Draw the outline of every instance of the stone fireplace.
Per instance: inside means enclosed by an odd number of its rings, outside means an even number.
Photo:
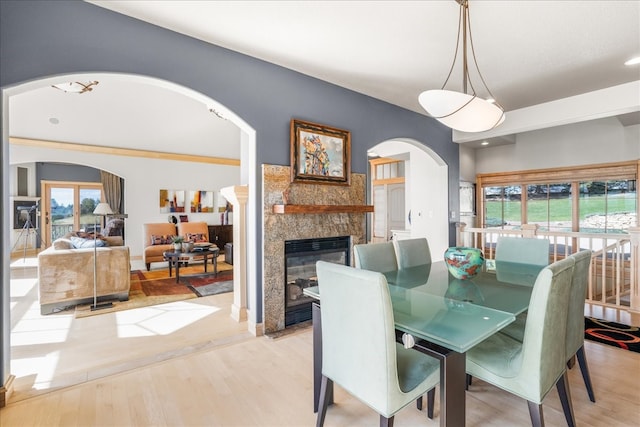
[[[273,206],[283,204],[282,194],[286,190],[289,194],[288,203],[292,205],[365,205],[366,197],[366,178],[364,174],[351,174],[351,184],[347,186],[333,185],[290,183],[290,166],[263,165],[264,225],[264,262],[263,269],[264,291],[263,299],[264,317],[264,332],[267,334],[285,330],[286,273],[285,268],[285,242],[303,239],[315,239],[341,237],[347,237],[349,241],[348,255],[352,259],[353,245],[366,242],[366,213],[333,213],[325,212],[296,214],[286,213],[273,213]]]

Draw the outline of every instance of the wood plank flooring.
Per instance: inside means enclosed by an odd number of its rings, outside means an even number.
[[[312,409],[312,340],[310,327],[278,338],[246,336],[246,324],[237,324],[228,316],[228,301],[207,301],[206,306],[220,308],[214,312],[176,326],[175,320],[190,314],[178,307],[179,315],[166,314],[168,322],[152,323],[159,313],[132,315],[125,327],[114,313],[89,317],[95,321],[79,323],[74,319],[66,337],[61,337],[59,347],[70,347],[58,363],[66,376],[75,378],[75,384],[70,380],[31,394],[27,390],[17,391],[0,413],[0,426],[311,426],[316,422]],[[569,372],[572,398],[578,426],[633,426],[640,420],[640,354],[586,341],[586,351],[597,400],[596,404],[589,402],[578,367]],[[475,379],[466,397],[467,426],[530,426],[526,402]],[[336,386],[336,403],[328,411],[325,426],[376,426],[379,418],[372,410]],[[425,411],[418,411],[412,404],[396,415],[395,426],[437,426],[439,422],[437,397],[434,421],[427,419]],[[545,420],[548,426],[566,426],[557,394],[554,388],[544,401]],[[28,343],[24,340],[23,363],[44,346],[53,353],[54,344]],[[36,384],[39,374],[35,374],[26,383],[18,377],[19,387]],[[55,383],[58,365],[48,368],[49,380]],[[81,366],[78,372],[71,370],[74,363]],[[18,302],[12,311],[23,312]],[[100,360],[98,367],[92,366],[90,360]],[[98,342],[91,335],[101,336],[103,342]]]

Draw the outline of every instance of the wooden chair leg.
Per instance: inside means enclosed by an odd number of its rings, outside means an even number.
[[[321,384],[319,400],[319,405],[317,417],[316,427],[321,427],[323,426],[326,413],[330,398],[330,393],[327,392],[328,389],[332,388],[333,384],[332,380],[323,375],[322,377]]]
[[[565,371],[556,384],[563,410],[567,423],[568,427],[575,427],[575,418],[572,406],[569,384],[568,375],[566,371]]]
[[[575,364],[576,358],[576,356],[574,355],[568,360],[566,365],[568,369],[572,369]]]
[[[591,381],[585,353],[583,345],[577,352],[576,355],[578,362],[587,391],[591,402],[596,402],[592,384]]]
[[[416,406],[418,410],[422,410],[423,398],[421,395],[416,401]]]
[[[433,419],[434,406],[435,398],[435,394],[436,390],[435,387],[428,391],[427,396],[427,415],[429,419]]]
[[[531,401],[527,401],[532,425],[532,427],[544,427],[543,409],[541,404],[537,404]]]
[[[382,415],[380,415],[380,427],[393,427],[394,419],[394,417],[387,418]]]

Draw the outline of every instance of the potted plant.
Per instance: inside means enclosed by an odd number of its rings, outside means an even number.
[[[184,243],[184,237],[182,236],[173,236],[172,238],[172,242],[174,246],[174,251],[177,252],[181,252],[182,246],[183,241]]]

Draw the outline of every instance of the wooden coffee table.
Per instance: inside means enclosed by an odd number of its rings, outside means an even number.
[[[217,276],[217,259],[220,253],[218,246],[206,249],[189,252],[177,252],[167,251],[163,253],[164,260],[168,261],[169,267],[169,277],[171,277],[173,268],[175,267],[176,275],[176,283],[178,283],[180,278],[180,265],[189,261],[197,257],[202,257],[204,262],[204,272],[207,273],[208,260],[211,259],[214,269],[212,274]]]

